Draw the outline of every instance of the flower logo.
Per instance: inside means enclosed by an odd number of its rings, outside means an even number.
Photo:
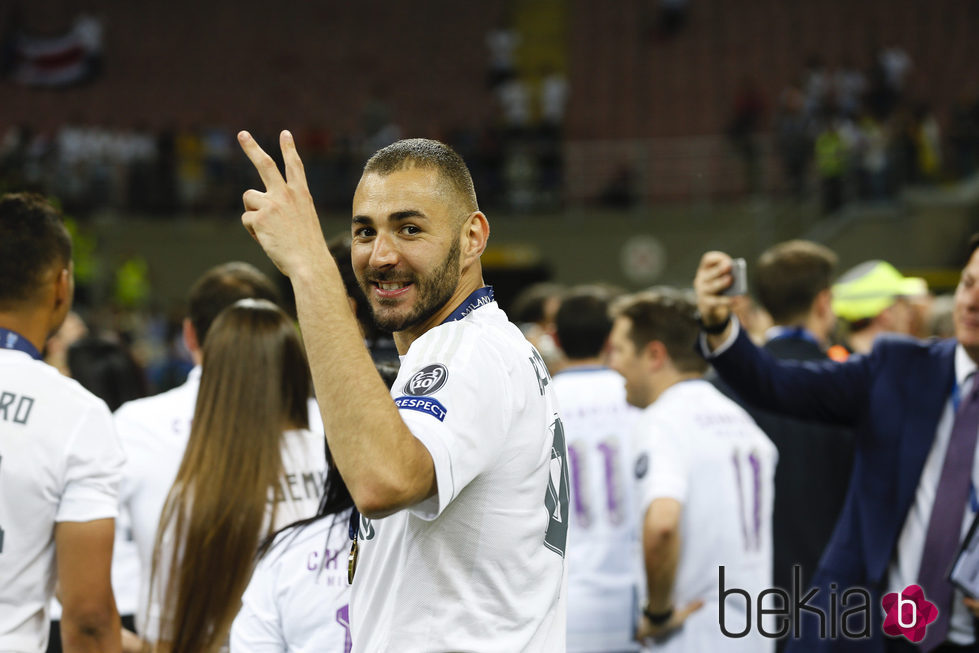
[[[919,585],[911,584],[899,593],[891,593],[884,596],[881,602],[886,614],[883,628],[884,632],[892,637],[903,636],[913,643],[919,643],[925,636],[927,626],[936,620],[938,616],[938,610],[936,606],[925,598],[923,590]]]

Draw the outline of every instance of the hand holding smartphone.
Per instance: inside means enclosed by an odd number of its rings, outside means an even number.
[[[734,296],[747,294],[748,289],[747,284],[746,259],[742,258],[737,258],[732,260],[732,265],[731,274],[733,279],[732,284],[721,293],[726,296]]]

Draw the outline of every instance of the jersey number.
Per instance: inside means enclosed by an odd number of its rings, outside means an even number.
[[[762,545],[761,538],[761,462],[756,452],[750,452],[746,457],[746,464],[742,463],[742,453],[736,450],[732,457],[735,472],[745,551],[759,551]]]
[[[563,424],[558,416],[551,426],[553,437],[552,442],[548,485],[545,497],[545,507],[549,516],[549,522],[545,532],[544,545],[564,558],[567,539],[568,527],[568,513],[570,501],[569,490],[569,475],[567,463],[567,450]]]
[[[607,510],[608,520],[612,526],[618,526],[625,521],[627,508],[623,495],[623,482],[620,472],[620,448],[617,438],[611,436],[594,447],[600,456],[605,484],[605,496],[601,498]],[[570,466],[574,509],[577,520],[576,526],[588,530],[596,518],[595,509],[592,504],[594,497],[588,495],[587,490],[590,486],[587,476],[592,469],[590,461],[593,455],[593,449],[586,443],[578,442],[567,445]]]
[[[344,653],[350,653],[352,646],[352,642],[349,617],[349,604],[343,606],[337,610],[336,617],[337,622],[345,629],[345,636]]]

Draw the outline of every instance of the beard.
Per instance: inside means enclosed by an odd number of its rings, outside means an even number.
[[[382,330],[393,332],[402,331],[424,322],[446,305],[459,283],[460,271],[459,255],[461,248],[458,238],[452,244],[445,258],[432,270],[422,275],[417,273],[402,274],[396,271],[381,271],[368,267],[359,282],[364,293],[369,299],[369,303],[375,324]],[[398,282],[414,284],[417,297],[414,306],[407,308],[407,313],[396,311],[399,299],[385,299],[376,297],[372,290],[374,283]]]

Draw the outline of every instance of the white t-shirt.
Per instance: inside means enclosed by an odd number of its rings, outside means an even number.
[[[761,653],[774,650],[774,640],[764,638],[757,629],[756,601],[761,591],[772,586],[771,523],[777,450],[743,409],[703,380],[691,380],[672,385],[642,413],[635,431],[637,494],[642,519],[654,499],[673,498],[683,504],[679,532],[681,548],[673,593],[673,604],[680,609],[696,599],[704,600],[704,606],[688,618],[683,627],[653,650],[674,653],[702,653],[706,651]],[[747,590],[752,601],[752,627],[749,635],[739,639],[725,637],[719,626],[719,566],[725,566],[725,589],[736,588]],[[744,597],[732,594],[725,603],[725,622],[728,632],[743,632],[746,622]]]
[[[326,517],[298,531],[291,529],[280,534],[270,550],[258,564],[242,599],[242,606],[231,629],[231,652],[236,653],[349,653],[352,647],[348,604],[350,591],[347,575],[347,559],[350,543],[348,528],[350,510],[340,514]]]
[[[178,471],[188,441],[200,383],[201,367],[195,367],[181,386],[155,396],[124,403],[114,414],[116,427],[127,456],[120,492],[121,512],[128,513],[132,537],[139,556],[139,603],[135,613],[138,630],[142,631],[141,624],[146,613],[153,551],[159,521],[165,501]],[[283,491],[304,499],[300,501],[302,517],[314,514],[322,491],[325,460],[321,444],[318,458],[310,461],[320,473],[308,470],[298,463],[292,466],[284,459],[285,468],[293,477],[286,477]],[[310,400],[310,430],[321,435],[323,426],[315,400]],[[125,563],[114,559],[114,566]],[[290,521],[280,521],[284,525]]]
[[[634,637],[637,625],[639,585],[642,581],[638,532],[632,481],[633,461],[631,437],[639,410],[626,403],[623,377],[609,368],[595,367],[571,367],[555,374],[553,381],[567,440],[571,486],[571,524],[568,547],[568,651],[581,653],[638,650]]]
[[[283,475],[279,486],[275,492],[276,512],[270,530],[275,531],[293,522],[314,515],[317,510],[327,472],[325,456],[325,437],[306,430],[291,430],[283,433],[281,454],[283,466]],[[148,605],[146,610],[140,609],[135,616],[140,635],[148,641],[157,641],[160,631],[161,609],[165,587],[165,580],[152,587],[152,595],[147,597]],[[170,556],[165,554],[160,558],[158,570],[159,578],[164,580],[169,574]],[[164,535],[161,543],[165,551],[171,551],[176,544],[172,537],[172,528]],[[140,550],[140,557],[152,562],[153,548],[148,551]],[[149,594],[149,578],[152,570],[151,566],[145,569],[147,594]]]
[[[118,485],[124,458],[106,405],[76,382],[61,375],[55,368],[35,360],[21,351],[0,349],[0,651],[44,651],[50,630],[47,609],[56,578],[54,532],[55,522],[84,522],[116,517]]]
[[[565,547],[568,500],[566,449],[549,379],[542,359],[493,301],[486,301],[463,318],[432,328],[411,345],[391,392],[404,421],[433,457],[438,491],[435,497],[380,520],[361,519],[359,561],[351,596],[351,622],[355,651],[460,651],[565,651],[566,585]]]

